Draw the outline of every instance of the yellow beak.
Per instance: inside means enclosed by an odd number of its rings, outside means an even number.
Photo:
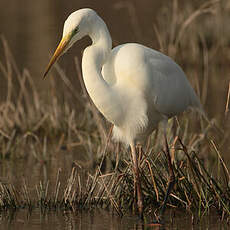
[[[68,44],[71,39],[71,34],[70,36],[69,34],[64,37],[63,37],[55,51],[49,63],[43,76],[44,79],[52,66],[56,61],[63,53]]]

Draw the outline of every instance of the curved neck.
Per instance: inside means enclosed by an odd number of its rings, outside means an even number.
[[[85,77],[90,73],[91,75],[93,71],[95,73],[97,72],[102,78],[101,73],[101,69],[111,52],[112,46],[112,42],[110,34],[107,28],[107,27],[102,19],[98,17],[98,20],[93,24],[92,28],[88,34],[92,41],[92,45],[88,47],[84,50],[82,61],[82,67],[84,80],[88,80],[86,79],[90,76]]]
[[[111,120],[108,116],[110,110],[114,99],[113,95],[113,91],[108,83],[104,79],[101,73],[102,68],[107,59],[111,52],[112,44],[111,37],[107,28],[105,24],[101,18],[97,18],[99,19],[93,24],[91,32],[87,35],[89,35],[92,41],[92,45],[88,47],[84,50],[82,61],[82,65],[83,79],[87,90],[89,95],[96,106],[100,111],[107,119],[111,121]]]

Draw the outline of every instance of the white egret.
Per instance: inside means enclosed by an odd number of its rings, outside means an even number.
[[[148,135],[152,133],[160,121],[163,121],[166,127],[168,119],[182,112],[188,108],[193,107],[201,111],[203,109],[199,100],[181,68],[169,57],[157,51],[136,43],[129,43],[118,46],[112,49],[112,43],[110,34],[105,23],[97,14],[94,10],[86,8],[75,11],[65,21],[62,39],[48,65],[44,75],[44,78],[54,62],[78,40],[85,36],[89,36],[92,40],[92,44],[84,50],[82,61],[82,70],[84,82],[89,95],[95,105],[108,121],[114,124],[113,133],[114,139],[130,145],[131,149],[134,173],[135,189],[137,193],[137,204],[140,215],[142,215],[143,209],[142,195],[137,156],[135,145],[139,141],[146,139]],[[175,181],[169,150],[166,150],[167,155],[170,175],[168,188],[163,207],[164,211],[166,202]],[[164,134],[166,146],[168,149],[166,134],[166,130]]]

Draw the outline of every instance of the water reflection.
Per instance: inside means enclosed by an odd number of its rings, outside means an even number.
[[[182,213],[178,212],[170,211],[165,222],[165,226],[156,226],[149,224],[143,224],[138,218],[131,215],[126,215],[125,217],[121,218],[111,212],[105,210],[97,209],[92,210],[75,212],[65,211],[60,211],[56,212],[50,211],[44,211],[39,209],[35,209],[31,213],[25,210],[21,210],[17,212],[9,211],[0,215],[1,229],[9,229],[13,230],[20,229],[28,230],[26,229],[34,230],[38,229],[49,230],[54,230],[52,229],[61,230],[71,230],[75,229],[84,230],[125,230],[129,229],[136,230],[144,230],[153,229],[157,230],[170,229],[213,229],[211,230],[220,229],[228,229],[228,225],[224,222],[220,221],[217,216],[203,217],[200,222],[194,222],[193,217],[187,213]]]

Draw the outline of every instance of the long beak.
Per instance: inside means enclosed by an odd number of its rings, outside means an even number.
[[[56,61],[63,53],[64,51],[71,39],[71,36],[69,35],[65,35],[67,36],[63,37],[55,51],[51,59],[50,60],[50,61],[43,76],[44,79],[52,66]]]

